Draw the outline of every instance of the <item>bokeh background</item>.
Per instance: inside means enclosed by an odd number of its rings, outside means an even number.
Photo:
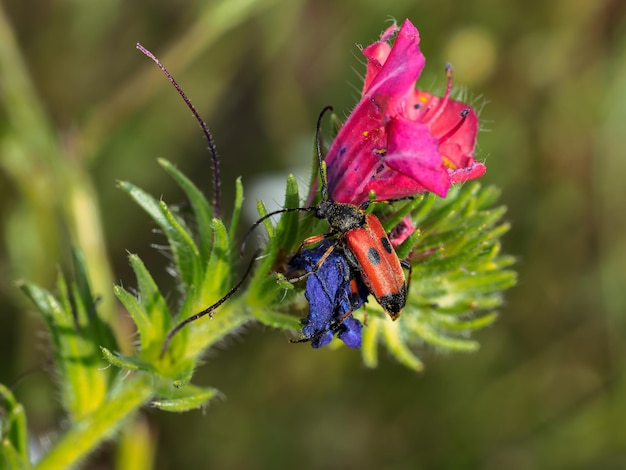
[[[116,308],[111,284],[134,285],[125,250],[139,254],[167,292],[167,260],[151,245],[162,242],[147,216],[116,188],[116,180],[128,180],[172,203],[183,197],[155,160],[161,156],[172,161],[210,194],[210,163],[198,125],[160,72],[133,47],[138,40],[159,56],[177,78],[212,129],[220,151],[225,214],[231,205],[234,178],[242,174],[248,200],[280,201],[281,196],[266,189],[293,171],[306,180],[316,114],[329,103],[343,116],[357,100],[363,69],[357,45],[374,41],[391,19],[410,18],[420,30],[427,64],[419,87],[440,91],[445,84],[444,64],[453,63],[456,85],[467,89],[473,103],[482,104],[478,157],[488,162],[484,183],[499,185],[513,230],[504,239],[505,251],[518,257],[519,285],[506,293],[506,303],[495,326],[476,335],[483,348],[473,355],[448,355],[423,347],[427,371],[419,376],[386,357],[375,371],[363,368],[358,352],[346,349],[314,351],[306,346],[288,344],[285,334],[254,326],[210,353],[194,382],[219,388],[226,399],[214,401],[207,410],[177,415],[147,409],[141,419],[155,447],[155,468],[510,468],[626,468],[626,379],[624,372],[626,313],[626,3],[621,0],[467,0],[381,1],[243,0],[157,2],[2,0],[0,7],[0,353],[0,382],[13,386],[18,399],[25,405],[34,442],[44,443],[63,430],[63,414],[57,402],[45,327],[14,283],[23,278],[53,289],[58,268],[68,265],[70,239],[82,247],[103,308]],[[115,447],[107,445],[85,464],[85,468],[113,468]]]

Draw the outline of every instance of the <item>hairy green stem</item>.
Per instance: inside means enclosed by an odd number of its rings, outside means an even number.
[[[148,374],[138,373],[118,384],[120,386],[105,403],[91,415],[73,425],[61,439],[39,463],[35,468],[39,470],[52,470],[69,468],[88,456],[91,451],[105,439],[111,436],[128,416],[147,402],[153,394],[152,378]]]

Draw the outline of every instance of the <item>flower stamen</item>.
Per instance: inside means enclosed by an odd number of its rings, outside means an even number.
[[[460,112],[460,119],[455,126],[454,126],[445,134],[438,139],[440,144],[444,142],[450,138],[461,128],[470,112],[470,108],[466,108]]]
[[[447,63],[446,66],[446,71],[447,83],[446,90],[444,96],[440,100],[433,113],[433,115],[423,122],[428,125],[434,122],[441,116],[445,109],[448,103],[451,92],[452,86],[452,79],[453,73],[451,64]]]

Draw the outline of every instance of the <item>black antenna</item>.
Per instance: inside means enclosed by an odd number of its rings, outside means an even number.
[[[168,333],[161,349],[160,357],[163,357],[174,335],[182,329],[186,325],[208,314],[212,318],[214,311],[226,301],[235,294],[237,290],[241,287],[250,273],[258,255],[262,252],[258,249],[253,256],[244,274],[238,283],[233,287],[220,299],[212,305],[180,322]]]
[[[271,212],[265,215],[254,222],[242,238],[242,241],[240,245],[240,256],[243,256],[247,239],[257,226],[267,219],[275,215],[290,212],[302,211],[309,212],[315,210],[315,206],[311,207],[307,207],[303,208],[301,207],[282,209]]]
[[[325,166],[323,162],[321,136],[321,125],[324,115],[329,111],[333,110],[333,106],[326,106],[320,113],[317,120],[316,137],[316,150],[318,159],[318,163],[321,180],[321,200],[328,200]],[[267,219],[271,217],[282,213],[299,211],[310,212],[315,210],[317,206],[312,206],[308,207],[303,207],[282,209],[271,212],[263,216],[253,223],[243,237],[240,246],[240,256],[242,256],[244,251],[247,239],[257,226]]]
[[[213,213],[214,217],[219,217],[220,207],[220,181],[218,155],[215,143],[211,134],[207,126],[189,99],[173,77],[157,58],[148,50],[139,43],[137,43],[136,48],[153,61],[163,72],[175,88],[190,110],[199,124],[205,136],[211,156],[213,168],[214,184]]]
[[[321,112],[318,117],[316,132],[316,148],[319,168],[321,180],[321,188],[320,192],[322,201],[328,199],[327,189],[326,170],[325,166],[323,162],[322,154],[321,131],[321,126],[322,120],[326,112],[334,110],[332,106],[326,106]]]

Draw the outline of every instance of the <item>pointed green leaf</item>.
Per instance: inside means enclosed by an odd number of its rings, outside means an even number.
[[[424,198],[422,194],[414,199],[403,203],[396,203],[391,207],[385,210],[385,216],[382,221],[386,232],[388,233],[402,221],[402,219],[414,211],[417,207],[421,205]],[[372,207],[379,206],[382,204],[376,204],[369,206]],[[389,217],[386,213],[390,213]]]
[[[482,210],[492,206],[492,205],[496,203],[500,196],[502,191],[495,186],[491,185],[481,189],[476,198],[475,205],[477,210]]]
[[[153,353],[158,353],[163,339],[171,327],[171,320],[170,313],[165,300],[162,296],[152,277],[139,257],[135,255],[130,255],[129,259],[135,273],[138,285],[138,298],[119,286],[114,287],[114,293],[123,304],[135,322],[140,337],[142,357],[149,349]]]
[[[440,348],[462,352],[474,352],[479,348],[479,344],[477,341],[460,338],[451,337],[438,332],[425,322],[419,321],[414,316],[408,316],[405,320],[405,325],[408,330],[412,331],[417,335],[425,342]]]
[[[203,260],[208,261],[211,249],[212,235],[212,229],[211,225],[213,216],[211,207],[207,199],[192,181],[183,174],[168,161],[164,159],[158,159],[159,164],[168,172],[184,191],[192,208],[194,215],[194,220],[198,234],[198,243],[200,252]]]
[[[244,199],[244,193],[243,188],[242,181],[241,177],[236,179],[235,186],[235,195],[234,206],[229,231],[229,235],[230,245],[234,246],[236,240],[236,234]]]
[[[155,370],[154,366],[147,362],[142,360],[135,356],[126,356],[114,353],[107,348],[101,347],[101,349],[104,359],[110,364],[116,367],[133,371],[140,370],[153,373]]]
[[[30,284],[22,284],[22,289],[37,306],[39,311],[47,322],[52,336],[58,373],[61,378],[62,389],[61,398],[64,406],[73,420],[78,420],[88,414],[102,404],[106,393],[109,372],[103,370],[103,365],[90,321],[98,321],[97,316],[89,317],[83,304],[76,286],[68,287],[63,276],[59,274],[58,287],[61,304],[49,291]],[[67,294],[70,289],[72,294]]]
[[[173,392],[166,398],[159,398],[151,401],[151,406],[165,411],[176,412],[184,412],[206,406],[209,401],[219,395],[218,389],[212,388],[203,388],[191,385],[188,385],[183,388],[176,389],[172,388]]]
[[[276,227],[276,241],[285,251],[290,252],[301,242],[298,239],[298,224],[300,215],[299,212],[285,212],[281,217]],[[284,208],[292,208],[299,207],[300,203],[298,187],[297,182],[294,176],[290,174],[287,179]]]
[[[100,315],[97,309],[97,302],[92,292],[83,257],[79,250],[72,246],[72,257],[76,287],[74,296],[76,301],[80,300],[86,314],[85,324],[90,328],[92,337],[95,343],[99,345],[106,345],[112,348],[117,348],[117,343],[109,324]]]
[[[362,331],[362,355],[365,366],[371,368],[377,367],[378,363],[378,347],[379,339],[382,329],[382,319],[375,317],[369,317],[367,322]]]
[[[165,203],[161,200],[160,208],[167,222],[163,228],[168,239],[173,252],[177,269],[184,283],[188,286],[197,286],[201,278],[202,268],[202,264],[199,251],[192,237],[185,226],[182,223],[171,211]]]
[[[168,240],[171,249],[174,255],[175,263],[186,286],[192,286],[199,281],[200,267],[199,252],[191,237],[187,231],[169,209],[165,203],[158,201],[142,190],[127,182],[120,182],[119,186],[126,192],[147,212],[163,231]]]
[[[10,389],[0,384],[0,454],[0,468],[14,469],[18,470],[31,468],[29,463],[28,440],[28,433],[26,421],[26,417],[23,406],[16,400]]]
[[[497,319],[498,315],[495,311],[484,315],[476,315],[474,318],[466,320],[462,320],[455,317],[441,315],[434,320],[434,324],[443,329],[461,332],[467,332],[484,328],[491,325]]]
[[[424,370],[424,365],[421,360],[414,355],[407,346],[402,337],[402,332],[400,325],[403,317],[401,317],[400,321],[391,321],[389,318],[382,321],[383,338],[384,342],[392,355],[402,364],[418,373]]]
[[[232,275],[233,267],[231,261],[231,252],[228,231],[220,219],[214,219],[213,224],[214,238],[213,249],[202,280],[199,295],[199,299],[195,302],[195,306],[203,308],[213,303],[223,296],[231,286]]]

